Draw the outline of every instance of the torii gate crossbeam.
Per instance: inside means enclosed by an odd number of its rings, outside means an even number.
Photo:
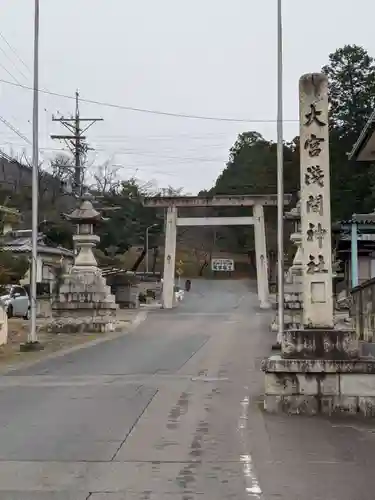
[[[167,209],[165,229],[165,249],[163,283],[163,307],[168,309],[173,307],[174,297],[175,262],[177,226],[218,226],[241,225],[254,225],[258,296],[260,303],[260,307],[265,309],[270,307],[269,298],[268,268],[264,215],[264,206],[275,206],[277,202],[277,195],[245,195],[204,197],[181,196],[173,197],[155,197],[145,198],[143,202],[145,207]],[[232,206],[253,207],[253,216],[245,217],[178,217],[178,208],[217,207],[234,207]],[[291,195],[284,195],[284,206],[291,202]]]

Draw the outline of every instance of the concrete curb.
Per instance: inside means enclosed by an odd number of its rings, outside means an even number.
[[[31,361],[16,363],[8,365],[3,368],[0,368],[0,375],[5,375],[15,371],[31,367],[41,362],[59,358],[72,353],[104,343],[124,336],[134,331],[140,324],[146,320],[148,313],[147,309],[139,312],[126,328],[124,331],[109,334],[81,344],[64,349],[64,348],[46,355],[45,356],[41,356]]]

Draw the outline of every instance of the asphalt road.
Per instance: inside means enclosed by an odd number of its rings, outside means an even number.
[[[274,339],[269,330],[270,313],[259,310],[256,295],[245,281],[205,282],[194,282],[192,291],[178,308],[172,311],[153,311],[135,331],[120,338],[50,360],[0,378],[0,500],[197,500],[247,499],[252,500],[369,500],[374,498],[375,478],[373,463],[375,436],[373,426],[365,422],[265,415],[261,409],[263,377],[259,369],[261,358],[267,355]]]

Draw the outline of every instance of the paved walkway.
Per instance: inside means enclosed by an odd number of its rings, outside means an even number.
[[[375,477],[372,464],[374,436],[372,424],[357,421],[265,415],[262,409],[263,375],[259,370],[261,359],[270,352],[273,337],[268,328],[271,313],[258,310],[256,295],[245,282],[202,282],[193,282],[193,289],[179,308],[172,311],[152,311],[138,329],[123,337],[61,357],[49,360],[0,378],[0,500],[195,500],[254,499],[263,500],[369,500],[374,498]]]

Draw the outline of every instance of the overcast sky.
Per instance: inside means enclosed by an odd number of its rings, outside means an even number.
[[[256,129],[268,139],[276,139],[276,0],[41,0],[40,87],[54,93],[72,95],[78,87],[83,98],[125,106],[176,113],[253,120],[248,123],[176,118],[82,103],[81,116],[103,117],[104,122],[95,125],[87,134],[91,145],[96,148],[96,163],[109,159],[115,165],[121,165],[121,175],[125,178],[134,175],[143,180],[154,179],[161,186],[184,187],[186,192],[194,193],[204,188],[210,188],[225,165],[229,149],[240,132]],[[286,140],[298,134],[298,79],[302,73],[317,71],[327,62],[328,54],[344,44],[360,44],[375,57],[375,38],[373,32],[375,2],[368,0],[316,0],[309,2],[298,0],[283,0],[284,42],[284,130]],[[0,78],[30,86],[32,82],[33,16],[34,0],[0,0],[0,67]],[[32,92],[0,82],[0,115],[31,140]],[[75,103],[67,99],[42,94],[40,101],[40,136],[41,158],[47,162],[63,145],[49,139],[50,134],[64,131],[51,121],[52,112],[70,115]],[[22,139],[0,122],[0,148],[8,153],[31,153],[30,148]],[[264,119],[268,123],[255,123]]]

